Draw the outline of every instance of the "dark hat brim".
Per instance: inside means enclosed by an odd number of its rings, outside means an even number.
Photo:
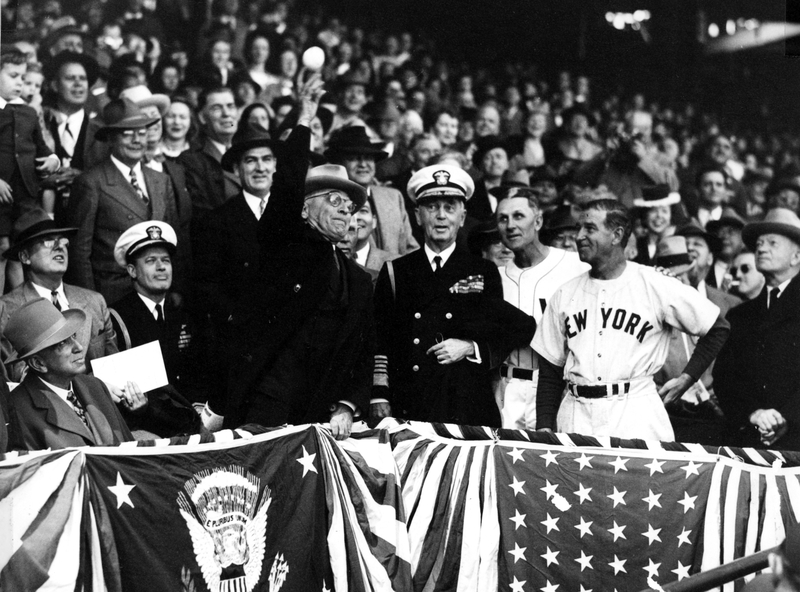
[[[722,217],[718,220],[711,220],[706,224],[706,228],[709,232],[714,233],[720,228],[724,226],[731,226],[742,230],[746,224],[744,221],[736,218],[728,217]]]
[[[142,115],[137,115],[133,117],[124,118],[117,122],[106,125],[98,130],[95,135],[96,140],[107,142],[111,135],[117,132],[144,128],[148,127],[158,122],[161,118],[153,118]]]
[[[675,233],[676,235],[686,237],[699,237],[705,240],[711,252],[716,255],[720,252],[722,245],[721,240],[716,236],[700,228],[693,225],[690,225],[679,228]]]
[[[5,360],[4,364],[8,365],[16,361],[24,360],[70,337],[83,327],[86,317],[85,313],[81,310],[77,309],[68,309],[62,313],[65,319],[65,323],[60,327],[51,333],[45,336],[28,351],[21,355],[16,350]]]
[[[19,261],[19,253],[35,239],[52,234],[64,234],[68,236],[72,236],[76,233],[78,229],[74,227],[65,227],[59,228],[43,227],[40,231],[33,228],[31,233],[22,233],[6,251],[3,255],[5,259],[13,261]]]
[[[743,241],[750,251],[755,251],[755,244],[758,238],[765,234],[778,234],[788,238],[800,246],[800,228],[789,224],[774,222],[755,222],[746,224],[742,232],[742,237]]]
[[[79,63],[83,66],[86,72],[89,87],[93,86],[99,77],[100,73],[100,67],[98,62],[92,57],[86,54],[82,54],[69,51],[64,51],[55,56],[46,63],[43,69],[44,78],[48,81],[53,81],[58,72],[64,64]]]
[[[319,176],[306,181],[304,191],[306,196],[324,189],[336,189],[344,191],[358,208],[362,207],[366,201],[367,197],[367,192],[362,186],[354,182],[337,177],[331,176]]]
[[[378,147],[362,146],[355,146],[351,147],[339,147],[329,148],[323,155],[330,160],[335,160],[339,157],[350,155],[370,155],[375,156],[375,161],[378,162],[389,157],[388,153]]]
[[[221,165],[224,171],[233,172],[235,166],[247,151],[255,148],[264,147],[270,148],[277,157],[280,147],[280,141],[269,138],[258,138],[235,143],[226,151],[221,160]]]

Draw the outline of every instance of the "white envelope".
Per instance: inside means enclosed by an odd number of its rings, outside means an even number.
[[[145,392],[165,386],[169,383],[159,342],[157,340],[128,350],[90,361],[94,376],[108,383],[121,388],[125,386],[128,381],[134,381]]]

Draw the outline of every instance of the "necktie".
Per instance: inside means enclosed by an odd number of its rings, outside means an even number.
[[[88,422],[86,416],[86,412],[82,404],[75,394],[71,389],[67,396],[67,400],[83,423],[88,427]]]
[[[55,307],[60,311],[62,310],[59,300],[58,290],[53,290],[51,293],[52,302]]]
[[[150,202],[148,198],[139,184],[137,177],[133,168],[130,168],[130,182],[139,197],[146,205]]]
[[[164,321],[164,319],[162,306],[160,303],[155,305],[156,317],[157,322],[159,325],[163,325]]]
[[[434,272],[437,273],[439,272],[441,268],[442,258],[438,255],[436,255],[433,259],[435,265],[435,269]]]
[[[774,287],[769,290],[768,295],[769,296],[768,303],[768,308],[772,308],[776,302],[779,297],[780,291],[779,287]]]
[[[68,156],[72,157],[74,154],[74,152],[76,141],[75,137],[70,129],[68,121],[65,125],[64,131],[61,136],[61,143],[62,147]]]
[[[264,212],[267,204],[267,200],[263,197],[260,202],[259,209],[259,219],[260,219]]]

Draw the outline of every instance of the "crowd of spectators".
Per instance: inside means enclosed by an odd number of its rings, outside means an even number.
[[[21,0],[3,4],[0,93],[5,111],[15,110],[4,136],[0,117],[0,180],[0,284],[7,300],[35,280],[67,308],[78,300],[69,293],[72,285],[102,296],[91,335],[85,334],[84,349],[109,336],[108,310],[133,292],[138,280],[115,255],[120,237],[136,224],[163,221],[174,235],[166,315],[186,315],[186,321],[170,334],[182,352],[193,342],[192,360],[203,360],[171,377],[182,392],[167,403],[180,408],[225,392],[225,378],[207,371],[223,353],[220,337],[239,302],[256,282],[261,247],[254,228],[264,209],[275,169],[275,158],[248,174],[239,159],[249,146],[269,146],[280,167],[281,146],[298,126],[310,126],[310,165],[339,164],[367,194],[338,247],[378,281],[385,263],[427,246],[431,234],[408,182],[433,163],[467,172],[475,188],[465,192],[466,215],[458,233],[458,245],[502,268],[512,259],[538,265],[536,254],[526,259],[518,253],[545,245],[576,252],[580,210],[595,199],[615,199],[634,212],[634,227],[624,251],[628,261],[657,266],[665,239],[683,236],[691,267],[682,279],[705,295],[717,290],[732,305],[763,297],[765,282],[752,243],[742,240],[742,230],[780,208],[790,212],[775,223],[792,226],[800,208],[800,139],[789,134],[771,133],[697,110],[690,98],[676,105],[635,93],[598,95],[591,75],[564,71],[551,81],[521,60],[496,69],[472,67],[415,32],[355,27],[328,11],[303,12],[290,1],[260,0],[83,0]],[[674,423],[689,426],[676,436],[711,443],[707,424],[722,425],[710,368],[682,407],[674,409]],[[512,187],[530,188],[539,221],[535,240],[516,250],[495,222],[499,201],[514,198]],[[303,51],[316,45],[327,57],[319,74],[327,89],[311,122],[302,121],[301,89],[309,74],[303,66]],[[31,228],[65,236],[49,243],[67,261],[58,273],[38,268],[27,242],[38,236]],[[787,428],[759,418],[761,443],[778,445]],[[250,210],[255,218],[242,223],[230,199],[244,192]],[[134,387],[111,395],[135,407]],[[118,336],[93,356],[117,351]],[[216,427],[215,414],[206,406],[205,427]],[[694,343],[672,344],[689,357]],[[533,381],[535,367],[518,368]],[[389,399],[378,390],[377,406]],[[15,348],[5,342],[6,360]]]

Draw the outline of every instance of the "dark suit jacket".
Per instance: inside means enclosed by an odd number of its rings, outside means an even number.
[[[107,387],[98,379],[85,375],[76,376],[72,381],[73,390],[86,409],[91,429],[87,429],[70,405],[61,399],[46,386],[34,373],[30,372],[24,380],[11,394],[9,401],[10,445],[11,449],[35,450],[85,446],[112,446],[134,439],[113,401]]]
[[[777,409],[788,422],[788,433],[772,446],[777,449],[800,450],[800,336],[800,277],[795,277],[775,304],[767,310],[767,287],[757,298],[745,302],[729,311],[728,317],[731,327],[731,332],[717,359],[713,374],[716,394],[725,413],[730,428],[729,441],[731,445],[764,447],[759,443],[758,432],[749,422],[749,416],[757,409]]]
[[[77,339],[86,352],[86,362],[89,369],[91,360],[118,352],[116,337],[105,300],[99,293],[64,283],[64,292],[71,308],[82,310],[86,315],[86,320],[77,333]],[[40,298],[30,281],[26,282],[1,298],[5,309],[0,320],[0,330],[3,330],[11,314],[27,302]],[[9,369],[9,376],[12,381],[18,382],[22,379],[25,363],[20,361]],[[6,358],[15,350],[4,337],[2,343],[3,356]]]
[[[9,412],[8,408],[9,390],[6,381],[0,379],[0,454],[5,453],[8,449],[8,423]]]
[[[332,245],[307,226],[300,216],[304,200],[304,181],[308,162],[309,130],[304,126],[296,126],[279,156],[270,200],[258,226],[261,251],[258,279],[247,296],[239,300],[228,324],[230,362],[227,401],[211,401],[212,409],[225,415],[225,426],[234,427],[244,415],[247,399],[258,377],[273,364],[285,345],[317,310],[325,297],[336,261]],[[315,421],[329,417],[329,406],[339,400],[349,400],[365,411],[368,402],[371,383],[374,330],[371,280],[366,272],[339,254],[339,265],[345,266],[348,303],[339,335],[316,388],[307,397],[310,402],[306,421]],[[225,412],[218,411],[220,403],[225,408]]]
[[[169,176],[142,166],[149,202],[148,206],[140,199],[130,183],[109,158],[86,171],[76,178],[71,191],[70,206],[65,214],[65,224],[79,228],[71,242],[69,251],[70,263],[66,278],[72,283],[82,287],[100,292],[108,302],[114,302],[132,290],[131,281],[125,270],[116,264],[113,254],[115,244],[121,234],[136,223],[151,220],[159,220],[178,227],[174,190]]]
[[[14,153],[13,163],[20,175],[24,188],[32,198],[38,197],[39,181],[36,170],[36,158],[49,156],[51,152],[44,141],[39,123],[38,115],[34,109],[26,105],[8,105],[0,111],[0,123],[13,119],[14,144],[12,149]],[[0,170],[0,178],[9,182],[12,177],[14,170]]]
[[[475,190],[473,196],[467,203],[467,212],[473,218],[479,221],[484,221],[492,219],[494,215],[492,210],[488,192],[485,183],[482,178],[475,181]]]
[[[108,144],[95,140],[95,133],[104,125],[99,120],[90,118],[89,113],[85,111],[83,123],[77,137],[76,143],[70,166],[81,171],[85,170],[101,162],[109,153]],[[58,133],[58,121],[53,110],[46,108],[44,112],[44,120],[53,137],[55,144],[55,153],[61,159],[68,156],[61,144],[61,139]]]
[[[248,292],[259,273],[260,250],[258,235],[258,221],[246,203],[243,193],[239,193],[197,221],[193,233],[194,239],[193,292],[197,304],[204,313],[210,314],[214,323],[226,323],[236,301]]]
[[[185,168],[187,185],[192,202],[194,220],[197,221],[210,211],[221,205],[241,189],[235,174],[223,171],[220,163],[222,155],[208,139],[181,153],[176,161]]]
[[[466,248],[458,246],[438,274],[433,273],[424,248],[392,261],[395,274],[396,295],[392,289],[387,263],[381,270],[375,292],[375,304],[379,354],[388,357],[390,399],[396,416],[424,421],[453,422],[475,425],[498,426],[500,420],[491,385],[491,369],[501,364],[512,350],[530,344],[535,328],[534,319],[504,301],[500,275],[494,264],[470,254]],[[481,359],[480,365],[466,359],[450,365],[442,365],[426,351],[439,341],[450,338],[477,342]],[[453,294],[449,289],[459,281],[475,275],[484,275],[484,287],[481,293]]]

